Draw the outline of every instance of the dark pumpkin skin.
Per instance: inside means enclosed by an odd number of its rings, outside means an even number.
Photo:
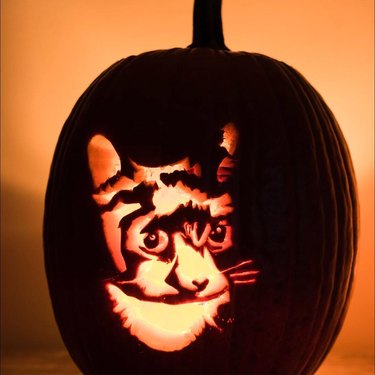
[[[47,190],[44,228],[45,262],[53,308],[64,341],[72,357],[83,373],[104,375],[117,374],[255,374],[306,375],[315,372],[332,346],[343,323],[352,284],[357,238],[357,213],[354,175],[348,150],[338,125],[322,98],[301,75],[288,65],[263,55],[206,48],[186,48],[150,52],[120,60],[99,76],[81,97],[65,124],[57,145]],[[253,259],[260,273],[256,284],[250,288],[237,288],[231,300],[234,322],[224,333],[210,331],[184,350],[168,353],[151,350],[123,330],[103,289],[103,280],[116,272],[107,251],[97,208],[91,197],[92,187],[86,151],[89,139],[98,132],[111,139],[121,158],[129,156],[148,166],[164,165],[180,159],[187,154],[192,155],[204,165],[210,165],[220,128],[229,121],[236,123],[240,132],[240,163],[235,183],[237,211],[237,249],[239,258]]]

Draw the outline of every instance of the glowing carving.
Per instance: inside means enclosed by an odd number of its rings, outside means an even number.
[[[140,165],[131,159],[127,161],[133,168],[133,176],[122,176],[120,158],[109,140],[101,135],[95,135],[88,144],[88,160],[95,190],[93,196],[100,210],[107,247],[120,274],[106,283],[106,290],[114,306],[113,310],[121,319],[123,327],[139,340],[152,349],[163,351],[174,351],[183,349],[197,339],[209,326],[221,331],[227,322],[220,320],[219,307],[229,305],[232,287],[254,283],[257,272],[253,269],[251,260],[242,261],[228,268],[220,269],[213,258],[233,248],[231,219],[234,209],[229,192],[213,193],[200,190],[197,183],[201,176],[200,164],[191,165],[188,157],[170,165],[153,168]],[[226,152],[217,169],[217,184],[223,184],[230,179],[236,167],[235,155],[238,142],[238,131],[232,122],[223,127],[223,140],[220,145]]]
[[[211,300],[200,301],[173,305],[164,303],[145,301],[129,296],[124,293],[117,287],[109,283],[107,289],[116,305],[114,311],[122,317],[124,327],[128,329],[131,334],[150,347],[157,350],[168,351],[173,351],[180,350],[192,343],[202,332],[206,326],[211,326],[219,329],[214,319],[217,315],[217,310],[218,306],[229,302],[229,292],[225,292],[221,295]]]

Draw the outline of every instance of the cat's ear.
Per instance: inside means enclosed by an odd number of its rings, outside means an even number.
[[[89,142],[87,148],[88,158],[88,162],[91,173],[93,184],[95,189],[97,189],[103,184],[118,173],[121,169],[121,163],[120,158],[112,144],[107,138],[99,134],[92,137]]]
[[[228,156],[224,157],[219,166],[217,172],[217,179],[219,183],[225,182],[232,176],[237,163],[236,154],[237,148],[238,150],[239,134],[238,129],[234,123],[227,123],[223,128],[223,138],[222,142],[220,146],[226,149]]]
[[[233,157],[238,147],[239,135],[238,129],[237,128],[235,124],[231,122],[227,124],[222,128],[223,132],[223,140],[220,146],[226,149],[228,153],[231,157]]]

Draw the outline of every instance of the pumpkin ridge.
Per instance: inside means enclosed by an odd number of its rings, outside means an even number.
[[[335,137],[334,135],[332,138],[332,133],[330,133],[336,124],[334,119],[329,111],[325,112],[325,108],[321,107],[324,105],[321,101],[317,101],[319,100],[319,96],[316,92],[312,91],[310,94],[311,96],[315,96],[316,101],[313,101],[314,105],[316,105],[319,107],[317,111],[321,116],[326,116],[326,115],[330,116],[327,120],[327,118],[322,119],[321,123],[326,124],[327,124],[327,130],[330,136],[326,136],[326,139],[332,140],[330,149],[332,150],[331,153],[333,152],[337,154],[340,159],[342,156],[339,148],[339,144],[340,144]],[[347,232],[347,225],[345,225],[345,222],[349,219],[350,222],[351,220],[351,210],[349,210],[349,214],[344,218],[345,220],[344,224],[343,225],[343,229],[341,232],[344,237],[343,241],[340,241],[346,244],[347,242],[345,236]],[[344,200],[344,202],[349,200],[347,199],[348,195],[341,191],[341,188],[338,192],[337,199],[338,204],[340,202],[340,198],[338,197],[342,196]],[[337,172],[336,173],[341,171],[342,177],[346,180],[347,174],[341,169],[332,168],[334,169],[332,170]],[[331,340],[327,334],[327,339],[332,342],[335,338],[335,335],[331,336]],[[337,270],[336,274],[343,268],[341,267],[337,267]],[[346,296],[342,302],[344,306],[346,302]],[[340,324],[341,319],[337,319],[337,324]],[[341,186],[345,186],[348,187],[348,183],[345,183]],[[334,181],[339,180],[337,177],[333,176],[334,177]],[[323,330],[323,332],[325,327],[323,325],[322,330]],[[353,262],[349,259],[349,263]],[[325,325],[327,324],[327,320],[324,324]],[[325,131],[325,129],[323,126],[323,131]],[[339,166],[341,166],[341,163],[339,163]],[[337,191],[337,189],[335,186],[335,190]],[[340,218],[343,215],[339,215]],[[339,246],[339,250],[340,248],[340,244],[338,244]],[[348,293],[342,293],[346,295]],[[323,354],[324,356],[324,350],[323,352],[322,350]],[[328,350],[327,348],[326,351]]]
[[[326,166],[326,168],[318,171],[315,166],[317,176],[318,190],[322,186],[328,186],[332,178],[332,164],[327,152],[326,140],[320,130],[320,122],[314,109],[313,104],[306,95],[299,83],[295,81],[295,76],[304,81],[303,77],[285,64],[282,64],[282,68],[294,83],[293,88],[296,96],[300,99],[301,107],[310,109],[304,112],[309,126],[312,145],[312,149],[314,149],[315,159],[315,165]],[[318,282],[317,293],[315,308],[312,309],[313,313],[306,336],[306,342],[311,342],[310,347],[314,348],[317,340],[319,331],[316,326],[320,324],[319,319],[327,313],[326,304],[331,297],[333,286],[333,280],[321,273],[320,281]],[[328,207],[333,204],[335,206],[335,198],[332,194],[331,203],[325,199],[326,203],[321,198],[321,212],[320,217],[322,233],[321,240],[321,254],[320,261],[316,263],[317,266],[316,271],[323,269],[322,266],[327,263],[328,259],[332,256],[329,249],[335,249],[326,238],[330,234],[325,232],[328,223],[324,223],[326,217],[331,217],[326,215],[333,211]],[[305,363],[304,357],[306,353],[311,354],[309,347],[305,345],[304,349],[300,351],[300,362]],[[290,370],[297,375],[297,369]],[[305,373],[301,368],[299,374]],[[333,185],[331,190],[333,194]],[[318,192],[317,198],[320,193]]]
[[[276,102],[271,106],[275,109],[280,107],[279,101],[271,84],[268,84],[270,82],[262,64],[264,55],[258,54],[260,55],[248,54],[241,56],[242,64],[249,63],[245,60],[250,60],[251,64],[256,67],[256,72],[253,73],[253,78],[260,79],[264,84],[267,83],[267,93],[268,102]],[[267,357],[273,358],[272,353],[277,351],[282,342],[283,332],[285,332],[286,326],[284,322],[283,327],[280,331],[280,334],[272,339],[272,346],[270,343],[266,344],[267,348]],[[288,305],[290,305],[290,294],[289,290],[292,280],[293,258],[292,256],[288,267],[284,267],[289,271],[288,281],[289,287],[285,289],[285,296],[289,302],[283,303],[284,315],[287,316],[288,312]],[[278,132],[283,135],[284,142],[288,141],[285,135],[285,120],[281,117],[281,113],[279,110],[277,116],[278,120],[271,121],[270,124],[280,124]],[[262,368],[262,371],[266,371],[266,368],[270,368],[273,363],[267,360],[267,366],[260,357],[254,365],[255,367],[253,371],[256,373],[261,370],[257,367],[261,364]],[[254,86],[259,88],[257,84],[250,78],[243,79],[237,78],[237,82],[244,85],[250,81]],[[284,160],[285,158],[283,170],[284,178],[287,178],[288,172],[287,164],[291,157],[290,155],[288,158],[283,157]],[[284,193],[290,196],[290,201],[293,202],[292,193],[291,191]],[[292,250],[295,246],[289,242],[289,246],[283,246]],[[236,69],[236,71],[246,72],[246,76],[250,76],[245,69]],[[289,213],[289,220],[293,220],[292,217],[296,214],[292,214],[293,211]],[[269,137],[267,129],[262,137]],[[276,64],[277,61],[270,59],[266,59]],[[257,313],[261,315],[265,312],[261,310]],[[277,319],[285,322],[287,319]],[[293,210],[296,211],[289,206],[289,211]],[[263,164],[263,162],[258,160],[259,164]],[[260,253],[256,257],[261,258]],[[269,278],[266,282],[272,282]],[[257,345],[257,341],[255,337],[255,345]],[[264,223],[263,226],[267,227],[268,225]],[[271,112],[266,110],[264,112],[266,113]],[[261,155],[264,151],[259,151]],[[288,150],[291,148],[287,147],[285,148]],[[260,135],[256,136],[261,139]],[[256,180],[260,180],[258,176]],[[289,183],[284,185],[289,186]],[[293,239],[293,236],[289,237]],[[266,243],[264,246],[267,247]],[[277,115],[273,115],[273,117]]]
[[[337,128],[337,123],[326,105],[322,102],[319,94],[315,91],[311,91],[310,95],[315,99],[314,104],[318,106],[317,112],[324,117],[321,122],[328,125],[322,129],[328,134],[326,139],[332,140],[332,151],[336,150],[337,157],[340,161],[339,166],[343,168],[334,169],[340,176],[334,176],[334,181],[343,181],[340,185],[341,189],[334,188],[338,193],[337,202],[342,202],[340,206],[344,205],[348,215],[339,214],[339,218],[345,219],[341,225],[342,239],[338,245],[341,252],[354,248],[352,244],[353,239],[345,238],[350,232],[351,226],[353,222],[354,213],[352,209],[352,199],[350,191],[354,181],[349,180],[350,176],[347,172],[348,166],[344,159],[346,154],[342,152],[342,147],[346,146],[340,133],[334,132]],[[336,294],[341,295],[341,306],[338,311],[337,324],[331,327],[332,331],[331,336],[327,335],[326,351],[322,350],[319,363],[320,363],[335,341],[338,331],[341,327],[343,318],[346,310],[348,296],[350,295],[350,288],[352,275],[352,271],[354,264],[354,257],[350,255],[345,263],[346,267],[339,263],[337,268],[338,272],[338,277],[336,271],[336,279],[342,279],[341,274],[348,274],[347,270],[352,269],[349,273],[349,278],[341,286],[342,290],[339,289]],[[331,315],[329,310],[326,320],[322,328],[323,332]],[[350,254],[354,254],[351,250]],[[350,173],[350,165],[349,170]]]
[[[273,360],[267,363],[267,373],[283,374],[278,367],[277,363],[284,360],[280,355],[281,350],[285,344],[285,340],[288,330],[289,322],[294,318],[290,316],[293,310],[294,302],[293,291],[295,283],[295,272],[292,271],[298,266],[299,237],[297,229],[300,221],[300,205],[297,198],[298,194],[296,188],[297,184],[295,171],[293,171],[294,167],[289,169],[296,157],[294,145],[289,133],[288,126],[288,119],[282,109],[283,107],[282,99],[278,93],[278,87],[279,78],[275,82],[266,66],[269,65],[274,69],[279,69],[279,61],[275,60],[271,58],[258,55],[256,60],[260,64],[260,68],[265,76],[265,81],[269,86],[279,109],[281,118],[282,119],[279,123],[284,135],[286,147],[289,156],[284,167],[288,172],[289,178],[287,183],[289,194],[293,203],[293,210],[290,214],[293,218],[292,224],[294,228],[292,234],[294,238],[293,243],[289,245],[292,250],[289,255],[289,272],[286,290],[287,295],[287,299],[285,304],[286,308],[286,315],[284,321],[284,327],[278,339],[278,343],[273,354]],[[287,82],[286,89],[291,82]],[[263,366],[258,369],[261,371]],[[290,362],[288,366],[292,364]]]
[[[296,81],[293,87],[297,96],[301,98],[301,102],[302,108],[310,108],[310,111],[306,115],[309,119],[310,128],[312,140],[314,144],[313,149],[315,149],[316,161],[321,167],[325,161],[327,177],[332,181],[331,174],[331,165],[330,160],[327,154],[326,141],[319,130],[320,123],[314,110],[312,101],[306,96],[301,86]],[[330,299],[332,293],[333,287],[332,283],[329,283],[330,286],[327,292],[327,283],[323,282],[324,278],[321,278],[321,280],[316,304],[314,316],[310,324],[310,328],[309,332],[315,336],[315,339],[305,340],[313,342],[319,339],[320,330],[316,326],[320,322],[315,320],[321,315],[325,316],[325,301],[322,296],[326,295],[326,299]],[[284,64],[282,65],[289,76],[297,76],[302,80],[303,78],[295,71]],[[320,270],[325,268],[323,266],[326,261],[327,254],[330,258],[329,247],[325,246],[329,253],[322,251],[321,264]],[[317,176],[320,185],[324,186],[327,185],[322,178],[322,173],[318,173]],[[325,238],[329,233],[323,235],[322,241],[326,242]],[[310,354],[310,350],[306,347],[304,352]],[[325,214],[321,216],[322,223],[326,215]],[[321,206],[324,213],[324,207],[326,204]],[[319,163],[319,159],[325,160]],[[309,370],[309,365],[305,367]],[[303,351],[300,355],[304,356]],[[303,369],[300,373],[304,373]],[[323,228],[326,226],[323,223]],[[317,140],[314,142],[314,138]],[[301,364],[303,361],[301,358]]]
[[[306,125],[309,124],[308,125],[312,132],[312,127],[315,122],[314,118],[310,119],[312,117],[310,116],[315,116],[314,113],[313,109],[307,104],[308,105],[303,104],[300,102],[300,107],[304,114]],[[297,87],[293,81],[291,81],[291,90],[293,91],[297,101],[300,101],[299,96],[298,92],[296,91]],[[287,70],[284,74],[288,73],[289,68],[286,64],[282,64],[277,66],[278,68]],[[310,332],[311,332],[313,325],[313,321],[310,325]],[[318,178],[317,182],[321,179],[317,173],[316,179],[317,178]],[[300,343],[301,347],[302,348],[305,344]],[[317,307],[319,304],[319,298],[316,305]],[[324,242],[324,236],[322,233],[322,239]],[[317,157],[316,150],[315,152],[315,158]],[[290,77],[286,79],[290,80],[292,78]],[[307,112],[307,108],[309,108],[309,111]],[[320,186],[321,182],[318,182]],[[309,340],[305,340],[306,343]],[[293,135],[294,132],[290,133]],[[323,246],[323,243],[320,245]],[[295,370],[292,372],[295,373]],[[316,309],[312,309],[313,311]],[[316,316],[316,312],[314,315]],[[312,149],[314,149],[313,146]],[[319,197],[319,195],[316,196]],[[324,228],[324,226],[321,227]],[[295,286],[298,287],[298,285]],[[293,324],[293,322],[290,323]],[[301,350],[298,351],[301,352]],[[300,126],[302,125],[297,125]],[[316,163],[315,161],[314,164]],[[320,263],[322,262],[321,260]]]

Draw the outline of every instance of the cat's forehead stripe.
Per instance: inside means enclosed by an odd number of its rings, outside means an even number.
[[[120,202],[126,204],[135,203],[139,203],[143,207],[150,207],[152,210],[154,207],[152,201],[153,194],[156,188],[157,189],[156,185],[147,184],[145,183],[141,183],[131,190],[121,190],[116,193],[113,197],[109,203],[101,207],[102,212],[109,211],[113,210],[116,205]]]

